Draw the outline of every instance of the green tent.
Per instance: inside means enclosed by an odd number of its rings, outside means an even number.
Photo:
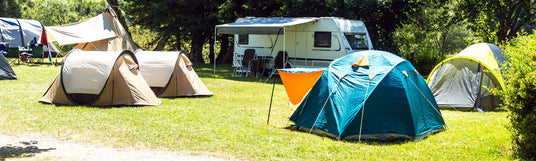
[[[468,110],[476,109],[479,111],[487,111],[495,109],[500,103],[500,96],[491,95],[489,90],[496,88],[500,90],[504,89],[504,81],[500,73],[501,68],[505,61],[505,57],[502,52],[501,48],[495,45],[487,43],[478,43],[470,46],[454,56],[439,63],[432,71],[427,81],[432,91],[437,102],[441,109]]]
[[[9,63],[6,59],[3,54],[0,54],[0,80],[7,79],[16,79],[17,77],[14,72]]]
[[[333,61],[321,76],[290,118],[298,129],[310,132],[316,132],[339,139],[352,140],[372,139],[377,140],[408,139],[420,139],[433,132],[440,131],[445,124],[435,100],[426,83],[410,62],[390,53],[381,51],[368,50],[354,53]]]

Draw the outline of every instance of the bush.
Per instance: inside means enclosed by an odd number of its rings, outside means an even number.
[[[515,157],[524,160],[536,160],[536,77],[536,35],[523,35],[514,39],[502,47],[507,58],[509,65],[502,75],[508,80],[506,84],[506,90],[500,92],[503,97],[503,107],[509,110],[509,118],[511,122],[511,128],[514,152]]]

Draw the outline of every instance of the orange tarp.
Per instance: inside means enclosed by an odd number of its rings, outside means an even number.
[[[278,71],[288,96],[290,102],[294,105],[300,103],[302,99],[314,85],[319,77],[324,71],[324,69],[310,69],[294,68],[289,69],[282,69]]]

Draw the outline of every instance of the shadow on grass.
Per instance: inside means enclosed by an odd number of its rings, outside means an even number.
[[[359,140],[354,137],[354,138],[348,140],[344,139],[338,139],[330,134],[326,134],[326,132],[320,132],[322,133],[314,132],[308,132],[297,128],[292,126],[288,126],[286,127],[281,127],[284,129],[296,132],[304,133],[308,133],[314,135],[320,136],[321,137],[328,138],[334,141],[340,141],[350,143],[357,143],[369,145],[378,145],[382,146],[395,145],[403,144],[411,142],[418,142],[423,140],[430,136],[440,132],[442,131],[434,132],[433,132],[423,138],[419,139],[413,140],[407,138],[397,137],[386,138],[380,139],[363,139]]]
[[[193,68],[200,78],[211,78],[224,79],[237,81],[252,82],[256,82],[272,84],[273,83],[273,79],[276,79],[276,83],[278,84],[282,84],[281,81],[277,75],[272,75],[271,77],[267,75],[262,76],[236,77],[232,77],[233,69],[232,64],[217,64],[216,66],[216,70],[214,70],[214,64],[194,64]]]
[[[37,141],[30,141],[26,142],[25,141],[21,142],[18,142],[22,144],[22,146],[16,146],[8,144],[8,145],[1,147],[0,148],[0,161],[3,161],[8,158],[23,157],[29,157],[33,156],[38,153],[44,152],[52,150],[55,150],[55,148],[41,149],[34,144],[37,144]]]

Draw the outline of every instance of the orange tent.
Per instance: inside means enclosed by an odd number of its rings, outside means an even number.
[[[306,95],[316,82],[320,75],[324,72],[325,68],[291,68],[287,69],[279,69],[278,71],[290,101],[294,105],[299,104],[304,96]]]

